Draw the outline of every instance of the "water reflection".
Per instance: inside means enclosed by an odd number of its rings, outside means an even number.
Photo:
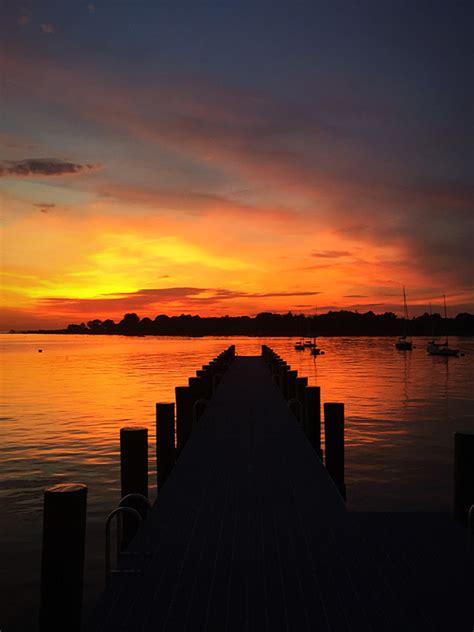
[[[187,383],[187,378],[229,344],[235,343],[239,354],[259,354],[262,342],[270,345],[313,384],[321,385],[323,401],[343,401],[346,406],[347,432],[346,442],[348,506],[358,509],[444,509],[450,506],[452,479],[452,437],[455,430],[474,431],[473,406],[474,340],[457,340],[455,344],[467,354],[459,359],[427,356],[422,340],[412,352],[398,352],[389,338],[323,338],[319,344],[326,354],[318,357],[294,350],[295,339],[223,338],[137,338],[70,336],[1,336],[3,393],[0,408],[0,503],[1,552],[0,592],[5,603],[5,630],[30,629],[35,607],[39,561],[42,491],[48,484],[76,480],[89,484],[87,585],[86,598],[90,600],[102,581],[103,527],[106,514],[119,501],[119,428],[127,424],[147,425],[150,439],[150,465],[154,466],[154,402],[174,399],[174,386]],[[31,603],[24,603],[24,594],[32,594]],[[154,469],[150,474],[151,485],[155,481]]]

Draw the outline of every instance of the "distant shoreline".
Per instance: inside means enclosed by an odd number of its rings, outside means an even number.
[[[159,338],[170,337],[199,338],[209,337],[224,338],[238,337],[255,338],[285,338],[300,339],[300,336],[291,334],[267,334],[263,333],[255,334],[245,334],[241,333],[227,334],[155,334],[104,334],[89,332],[79,333],[73,333],[62,330],[33,330],[29,331],[13,330],[0,332],[0,334],[7,335],[67,335],[121,337],[130,338],[130,337],[151,338],[155,337]],[[373,337],[376,338],[398,338],[400,334],[377,334],[355,333],[339,333],[337,334],[320,334],[315,337],[320,338],[336,338],[340,337],[363,338]],[[474,337],[474,332],[470,333],[448,333],[448,336],[459,337]],[[421,338],[434,338],[429,334],[417,334],[409,336],[414,339]],[[445,338],[445,334],[434,335],[435,340]],[[312,339],[312,336],[307,337]]]
[[[61,329],[11,330],[7,333],[32,334],[98,335],[115,335],[139,337],[152,336],[173,336],[202,337],[208,336],[289,337],[310,338],[314,337],[367,336],[379,337],[384,336],[396,337],[405,335],[414,337],[423,336],[442,338],[447,335],[456,336],[474,336],[474,314],[460,313],[454,318],[443,318],[438,314],[424,314],[406,321],[391,312],[376,314],[372,312],[361,313],[342,310],[308,317],[304,315],[263,313],[254,317],[241,316],[204,317],[188,315],[175,316],[159,315],[153,320],[147,317],[141,318],[135,313],[125,314],[122,320],[117,323],[110,319],[102,320],[96,319],[78,324],[71,324]]]

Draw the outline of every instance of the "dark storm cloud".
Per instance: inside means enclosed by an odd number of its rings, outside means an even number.
[[[89,164],[80,164],[53,158],[32,158],[16,161],[0,161],[0,177],[57,176],[76,175],[80,173],[97,169],[99,165]]]

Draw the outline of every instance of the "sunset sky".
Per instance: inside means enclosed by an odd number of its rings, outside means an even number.
[[[121,318],[126,311],[152,317],[161,314],[254,314],[264,310],[314,313],[343,308],[399,311],[404,283],[412,315],[426,310],[430,300],[438,309],[446,292],[450,314],[473,310],[473,86],[472,2],[403,1],[230,1],[165,0],[29,1],[2,3],[0,158],[3,310],[0,329],[62,326],[95,318]]]

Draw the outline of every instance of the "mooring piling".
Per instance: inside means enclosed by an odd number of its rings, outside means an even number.
[[[120,429],[121,478],[121,499],[131,494],[139,494],[147,498],[148,496],[148,429],[145,427],[124,427]],[[136,521],[128,515],[123,515],[122,541],[121,545],[123,549],[127,548],[137,529]]]
[[[176,408],[176,437],[177,441],[176,452],[178,457],[185,445],[191,433],[192,425],[193,412],[194,396],[191,388],[187,386],[175,386]]]
[[[322,459],[321,438],[321,392],[319,386],[308,386],[305,390],[305,417],[304,426],[306,435],[314,448],[320,459]]]
[[[287,391],[286,395],[288,400],[295,399],[296,397],[296,382],[298,374],[297,370],[289,370],[287,373]]]
[[[87,503],[87,485],[78,483],[52,485],[44,491],[43,529],[39,632],[61,632],[65,631],[78,632],[81,628],[81,620],[85,542],[85,534]]]
[[[299,421],[304,430],[305,414],[305,408],[306,390],[308,383],[308,377],[297,377],[296,380],[295,394],[295,398],[300,402],[300,417]]]
[[[120,432],[121,474],[121,496],[123,497],[129,494],[138,493],[148,498],[148,430],[146,427],[132,426],[130,427],[121,427]]]
[[[175,405],[173,402],[169,403],[161,403],[156,403],[156,452],[157,474],[157,484],[158,492],[162,487],[174,466],[175,460]]]

